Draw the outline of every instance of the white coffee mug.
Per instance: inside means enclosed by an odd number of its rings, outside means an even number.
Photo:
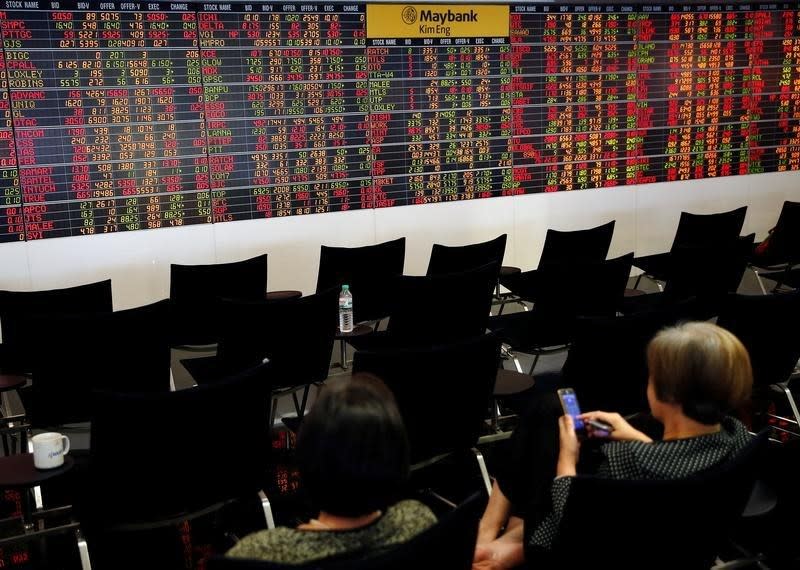
[[[70,444],[68,437],[56,432],[48,432],[35,435],[32,439],[33,446],[34,464],[37,469],[49,469],[62,466],[64,462],[64,456],[69,452]]]

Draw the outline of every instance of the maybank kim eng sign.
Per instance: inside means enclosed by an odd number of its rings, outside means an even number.
[[[409,4],[399,3],[395,4],[367,4],[367,37],[373,39],[380,38],[495,37],[506,37],[509,33],[509,5]]]

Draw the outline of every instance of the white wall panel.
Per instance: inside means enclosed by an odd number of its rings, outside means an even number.
[[[749,205],[744,232],[756,232],[760,240],[775,223],[784,199],[800,201],[800,172],[645,185],[635,187],[534,195],[249,221],[83,237],[64,238],[0,245],[0,287],[8,289],[43,289],[68,286],[112,277],[116,309],[141,305],[167,296],[169,263],[209,263],[239,260],[266,252],[269,256],[269,289],[298,289],[310,294],[315,288],[320,244],[350,246],[376,243],[403,236],[407,237],[406,273],[422,274],[426,269],[432,243],[455,245],[487,240],[505,232],[510,235],[504,264],[530,269],[537,265],[547,228],[570,230],[598,225],[614,218],[617,222],[610,255],[617,255],[633,249],[639,255],[666,251],[671,243],[681,210],[708,213]]]
[[[375,243],[374,212],[370,210],[357,210],[339,213],[286,217],[219,224],[214,224],[217,262],[232,261],[268,252],[268,290],[295,289],[308,294],[315,291],[321,245],[342,246],[354,246]]]
[[[115,310],[138,306],[167,297],[169,293],[169,263],[214,263],[214,236],[210,226],[187,226],[180,228],[41,240],[28,242],[32,289],[47,289],[68,286],[111,278]]]
[[[432,244],[457,245],[486,241],[505,233],[512,234],[515,198],[495,198],[487,199],[376,209],[375,214],[375,222],[377,243],[405,236],[407,239],[405,273],[412,275],[423,275],[427,268]],[[505,259],[510,259],[508,251]],[[513,251],[514,245],[509,248]]]

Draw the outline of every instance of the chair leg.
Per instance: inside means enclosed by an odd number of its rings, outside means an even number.
[[[531,367],[528,373],[529,375],[533,376],[533,373],[536,366],[538,362],[540,355],[535,353],[534,358]],[[521,372],[521,368],[519,371]]]
[[[34,497],[34,505],[36,509],[43,509],[43,502],[41,490],[41,486],[34,486],[32,490]],[[33,453],[33,447],[32,438],[28,436],[27,441],[27,449],[28,453]],[[30,436],[30,430],[27,435]]]
[[[754,267],[750,267],[751,270],[754,274],[757,280],[759,286],[763,295],[767,295],[767,292],[762,279],[760,275],[758,270]]]
[[[80,529],[76,529],[76,535],[77,545],[80,558],[81,566],[81,570],[90,570],[92,569],[87,542]]]
[[[518,358],[508,345],[502,343],[501,348],[501,355],[503,359],[511,358],[514,363],[516,371],[520,373],[524,373],[520,362]]]
[[[486,465],[485,460],[482,454],[479,449],[473,446],[472,450],[476,458],[479,468],[487,493],[487,494],[491,494],[492,485]]]
[[[796,422],[800,425],[800,413],[797,406],[796,402],[788,386],[781,384],[780,387],[783,391],[789,405],[791,409]]]
[[[292,393],[294,403],[298,418],[303,418],[305,410],[310,389],[310,385],[305,385],[303,393],[302,399],[299,403],[296,395],[296,391]]]
[[[275,422],[278,402],[278,396],[272,396],[272,403],[270,415],[269,425],[270,431],[273,427]]]
[[[266,524],[268,529],[275,529],[275,524],[270,501],[266,494],[263,490],[260,490],[258,494],[260,499],[265,519]]]
[[[342,370],[348,370],[347,357],[347,344],[344,339],[339,339],[340,347],[340,364]]]
[[[490,427],[493,433],[499,433],[499,418],[501,414],[499,403],[497,399],[493,397],[491,405],[491,410]]]

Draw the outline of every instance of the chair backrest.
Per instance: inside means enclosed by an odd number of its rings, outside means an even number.
[[[486,329],[491,305],[492,293],[497,281],[497,265],[487,264],[481,267],[465,272],[428,276],[401,276],[396,278],[391,288],[392,307],[387,330],[398,341],[423,344],[444,343],[457,339],[481,335]]]
[[[571,262],[599,262],[606,259],[612,239],[615,225],[615,219],[605,224],[592,228],[570,231],[563,231],[551,229],[547,230],[542,252],[538,266],[541,267],[548,264],[559,264]]]
[[[612,317],[579,317],[575,324],[572,343],[562,371],[562,385],[574,388],[584,410],[613,410],[624,415],[646,410],[648,406],[646,391],[648,376],[646,349],[649,342],[659,330],[683,320],[693,320],[696,301],[692,299],[665,306],[657,310]]]
[[[769,246],[769,257],[781,262],[797,263],[800,259],[800,202],[785,201],[774,229],[770,237]]]
[[[748,350],[753,368],[754,384],[763,388],[775,383],[783,382],[789,378],[800,356],[800,330],[797,325],[800,320],[800,291],[796,290],[789,293],[779,293],[768,295],[744,295],[730,294],[722,305],[717,324],[735,334]]]
[[[80,507],[82,525],[91,527],[130,523],[157,523],[207,508],[212,505],[252,493],[252,499],[263,483],[268,468],[271,445],[269,434],[270,384],[264,381],[264,366],[215,384],[160,394],[136,394],[95,393],[94,397],[88,473]]]
[[[239,261],[213,264],[186,265],[170,264],[170,298],[173,302],[184,303],[204,303],[220,297],[247,299],[263,299],[266,293],[267,279],[267,254]]]
[[[533,272],[526,272],[520,280],[520,288],[514,292],[525,298],[535,301],[534,310],[542,314],[550,314],[560,316],[613,316],[619,306],[625,290],[630,273],[633,260],[633,252],[613,259],[597,262],[580,262],[557,264],[549,264]],[[528,276],[532,277],[530,286],[533,290],[529,295],[526,280]]]
[[[672,255],[670,276],[665,285],[664,292],[676,298],[701,297],[715,299],[721,298],[728,293],[736,291],[743,277],[754,242],[755,234],[749,234],[748,236],[738,237],[726,242],[709,243],[695,246],[684,246],[673,248]]]
[[[353,308],[355,322],[375,320],[388,316],[390,309],[390,301],[388,291],[393,278],[403,274],[405,254],[405,237],[374,245],[350,248],[321,246],[320,260],[316,291],[320,292],[333,288],[340,290],[343,284],[348,284],[354,299]]]
[[[401,348],[372,351],[356,351],[352,367],[354,372],[370,372],[383,379],[394,394],[408,433],[412,459],[415,463],[445,453],[467,449],[475,445],[479,436],[496,377],[499,360],[499,341],[494,335],[485,335],[444,345],[416,348]]]
[[[93,390],[106,390],[118,392],[168,392],[170,388],[170,351],[167,327],[170,314],[168,299],[145,306],[116,312],[64,315],[54,314],[34,316],[25,321],[23,337],[38,346],[40,356],[32,361],[33,383],[25,397],[26,410],[33,426],[42,427],[89,421],[91,412],[90,395]]]
[[[270,374],[275,388],[323,381],[328,375],[337,326],[338,308],[337,302],[338,290],[332,289],[301,298],[276,301],[262,301],[222,300],[220,304],[218,358],[218,371],[224,376],[237,373],[257,365],[267,357],[271,364]]]
[[[471,568],[478,528],[478,524],[486,504],[487,498],[485,493],[479,492],[469,497],[452,511],[445,514],[431,527],[408,541],[375,555],[358,558],[335,558],[310,562],[298,565],[290,565],[253,560],[218,557],[209,560],[207,566],[208,570],[404,570],[411,568],[434,568],[438,570],[467,570]]]
[[[256,300],[265,298],[267,283],[267,254],[235,262],[212,264],[190,265],[170,264],[170,299],[174,314],[172,318],[173,344],[211,344],[218,341],[216,335],[218,324],[213,317],[216,313],[215,306],[220,298]]]
[[[0,326],[2,326],[3,360],[0,364],[5,371],[29,372],[31,360],[40,352],[36,346],[20,339],[19,327],[25,327],[24,321],[35,315],[84,313],[93,312],[109,312],[113,311],[111,279],[67,288],[38,291],[0,291]]]
[[[508,343],[523,351],[537,348],[568,344],[572,341],[576,317],[582,316],[614,316],[622,303],[633,260],[633,254],[629,253],[619,258],[597,262],[547,264],[541,268],[514,276],[514,282],[507,285],[511,291],[526,300],[535,302],[532,312],[500,316],[492,320],[492,329]]]
[[[746,205],[730,211],[710,214],[695,214],[687,212],[681,212],[678,226],[672,245],[671,251],[678,247],[695,246],[731,241],[739,235],[743,226],[747,210]]]
[[[610,568],[705,569],[712,567],[718,549],[743,511],[755,482],[758,468],[766,451],[766,433],[761,433],[735,457],[711,469],[689,478],[674,480],[624,480],[579,476],[572,480],[559,533],[552,551],[546,554],[546,559],[557,561],[559,567],[577,568],[582,567]],[[534,566],[544,554],[530,548],[526,558]]]
[[[470,270],[490,264],[494,265],[498,274],[503,260],[507,238],[507,234],[503,234],[494,239],[484,242],[460,246],[447,246],[440,244],[433,244],[426,276],[440,275],[464,272]]]

